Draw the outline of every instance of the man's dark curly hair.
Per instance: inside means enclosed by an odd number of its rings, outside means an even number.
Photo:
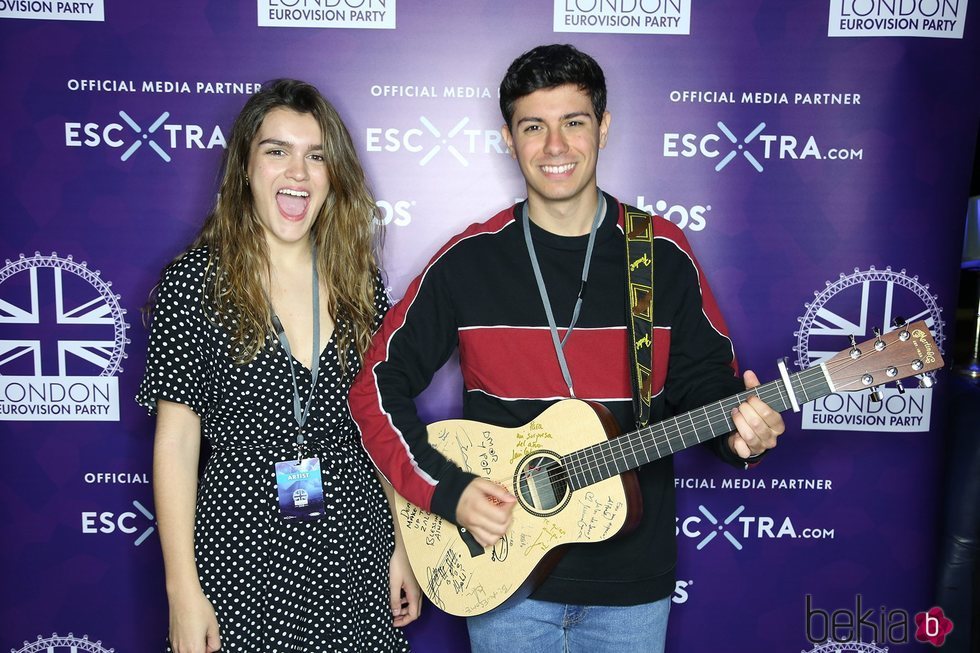
[[[601,120],[606,108],[606,85],[602,69],[592,57],[567,44],[554,44],[539,46],[519,56],[509,67],[500,85],[500,108],[506,123],[510,128],[514,112],[514,105],[517,100],[538,90],[558,87],[567,84],[574,84],[590,95],[596,119]]]

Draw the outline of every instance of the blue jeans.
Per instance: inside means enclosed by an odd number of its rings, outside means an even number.
[[[670,602],[668,597],[652,603],[624,607],[612,606],[581,606],[524,599],[509,603],[482,615],[466,618],[473,653],[663,653]]]

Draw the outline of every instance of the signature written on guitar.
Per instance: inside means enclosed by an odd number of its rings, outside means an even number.
[[[586,540],[603,539],[607,538],[619,511],[625,509],[625,502],[614,499],[612,496],[606,495],[604,500],[591,491],[587,491],[578,502],[581,507],[581,514],[577,522],[578,530],[577,538]]]
[[[538,549],[540,553],[546,553],[551,549],[556,541],[560,541],[562,537],[566,534],[566,530],[549,520],[545,519],[542,527],[535,538],[528,544],[523,545],[525,556],[529,556],[534,549]]]
[[[398,511],[400,525],[403,530],[414,530],[424,533],[425,543],[430,546],[434,545],[441,540],[443,523],[442,519],[411,504],[404,504]]]
[[[470,589],[471,577],[460,554],[449,548],[437,565],[427,570],[425,593],[436,606],[444,607],[441,590],[446,586],[453,595],[463,597],[468,606],[466,613],[482,613],[486,607],[499,603],[500,598],[511,595],[513,585],[509,582],[488,586],[481,582]],[[505,555],[499,560],[506,559]]]
[[[480,471],[486,476],[490,476],[494,464],[500,459],[494,448],[494,444],[492,435],[490,431],[485,430],[483,433],[483,438],[478,448],[483,449],[479,454]]]
[[[550,431],[545,430],[539,422],[533,421],[526,426],[527,430],[520,430],[516,431],[515,436],[516,441],[511,452],[510,464],[543,447],[543,440],[553,440],[554,436]]]

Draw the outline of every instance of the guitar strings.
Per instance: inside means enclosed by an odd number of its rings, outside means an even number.
[[[694,432],[708,425],[712,438],[719,434],[714,431],[713,423],[720,422],[721,434],[730,432],[734,426],[729,417],[730,410],[747,397],[756,394],[775,408],[785,410],[789,406],[782,398],[783,385],[779,380],[753,389],[711,405],[662,422],[637,432],[601,443],[568,455],[564,460],[571,468],[568,475],[583,479],[583,486],[608,478],[620,470],[608,470],[611,463],[625,462],[626,455],[633,455],[634,467],[655,458],[640,460],[638,452],[648,453],[651,443],[657,450],[657,457],[662,457],[661,445],[673,452],[701,441],[700,436],[693,443],[684,441],[691,429],[681,424],[683,418],[688,417]],[[815,388],[823,394],[827,384],[818,365],[792,376],[791,381],[795,392],[802,394],[805,402],[810,401],[810,395]],[[831,373],[855,365],[855,360],[847,358],[825,364]],[[606,474],[597,474],[596,465],[606,466]],[[675,448],[672,442],[679,438],[683,446]],[[772,389],[777,390],[778,398],[772,394]],[[885,367],[875,370],[865,370],[878,372],[883,371]],[[584,475],[591,471],[591,479]],[[852,384],[842,384],[839,389]],[[625,451],[625,445],[629,445],[629,451]],[[775,402],[779,398],[781,405]],[[799,381],[798,386],[792,381]],[[851,383],[862,383],[858,380]]]
[[[711,438],[731,432],[735,428],[730,413],[738,405],[751,396],[757,396],[780,412],[789,408],[782,381],[777,380],[647,427],[565,455],[560,462],[551,462],[540,468],[551,477],[558,474],[550,483],[555,496],[574,480],[577,485],[573,491],[664,456],[661,446],[671,453]],[[811,395],[823,396],[829,388],[821,366],[817,365],[790,376],[790,383],[796,393],[803,398],[802,404],[811,401]],[[830,374],[837,375],[851,367],[867,361],[842,357],[823,364]],[[846,390],[851,386],[870,387],[861,380],[862,373],[849,382],[837,384],[835,390]],[[875,368],[863,368],[863,372],[876,375],[885,371],[887,366]],[[710,434],[702,439],[698,433],[703,432],[706,426]],[[657,455],[650,458],[651,444]],[[692,433],[696,437],[692,443],[687,440]],[[674,440],[679,440],[681,446],[674,447]],[[689,421],[691,426],[683,425],[681,421]],[[634,463],[629,465],[628,457],[632,457]],[[556,474],[555,467],[562,467]],[[627,465],[626,469],[615,469]],[[720,432],[715,431],[716,424]]]
[[[659,431],[652,430],[638,432],[639,437],[653,435],[653,444],[658,453],[658,457],[663,455],[660,449],[661,443],[673,453],[675,449],[671,440],[679,438],[685,447],[693,443],[685,443],[686,427],[681,423],[684,417],[688,418],[694,431],[701,430],[706,424],[711,432],[711,437],[718,435],[713,429],[713,422],[721,421],[723,434],[731,431],[734,425],[728,417],[730,409],[752,394],[756,394],[781,411],[789,407],[782,397],[783,385],[777,381],[751,390],[703,409],[698,409],[650,427]],[[626,455],[623,445],[628,443],[631,448],[629,453],[633,455],[635,462],[639,464],[636,447],[637,437],[630,438],[631,433],[624,438],[618,438],[599,444],[592,448],[572,453],[584,455],[584,463],[602,463],[607,465],[615,460],[616,453],[612,448],[620,448],[619,456]],[[810,395],[815,388],[824,394],[825,383],[819,366],[802,371],[793,377],[790,381],[800,381],[799,387],[793,389],[803,394],[804,403],[811,400]],[[836,373],[838,368],[846,368],[855,364],[850,358],[834,362],[828,366],[832,372]],[[776,389],[779,397],[773,396],[771,389]],[[671,427],[675,427],[675,434],[670,433]],[[603,453],[601,461],[596,452]],[[873,371],[882,371],[886,368],[881,368]],[[781,405],[776,403],[776,399],[780,400]],[[723,415],[718,412],[719,408],[723,411]],[[860,380],[851,383],[862,383]],[[592,458],[587,457],[591,452]],[[695,443],[702,439],[698,438]]]
[[[627,464],[626,457],[633,457],[632,468],[666,455],[664,451],[671,453],[715,436],[731,432],[735,428],[729,411],[752,396],[757,396],[777,408],[788,405],[781,382],[771,382],[706,406],[644,428],[636,432],[620,436],[568,455],[563,460],[570,468],[568,475],[585,481],[584,486],[619,473],[609,468],[616,463]],[[697,437],[694,442],[687,442],[686,438],[693,433],[703,432],[706,427],[705,438]],[[804,383],[797,391],[803,392],[816,386],[812,382],[807,385],[805,376]],[[605,466],[605,473],[601,473],[596,467]],[[674,446],[678,439],[682,446]],[[657,456],[651,456],[654,448]]]

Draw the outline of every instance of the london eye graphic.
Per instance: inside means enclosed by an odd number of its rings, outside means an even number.
[[[855,642],[843,643],[829,641],[814,647],[814,648],[808,651],[801,651],[801,653],[888,653],[888,647],[879,647],[872,643]]]
[[[43,369],[41,335],[42,325],[52,321],[57,329],[82,328],[87,329],[85,338],[57,339],[57,363],[49,363],[48,367],[57,367],[57,376],[69,375],[69,368],[81,366],[92,371],[84,376],[113,376],[122,371],[121,362],[126,357],[125,346],[130,342],[126,336],[128,327],[119,296],[112,291],[111,282],[104,281],[99,270],[91,270],[85,262],[77,263],[72,256],[44,255],[37,252],[32,257],[22,255],[15,261],[8,260],[0,270],[0,375],[12,375],[15,368],[27,376],[53,376],[55,370]]]
[[[39,635],[36,640],[32,642],[24,641],[21,649],[11,649],[11,653],[78,653],[82,652],[93,653],[114,653],[114,648],[104,648],[101,641],[91,642],[86,635],[81,638],[75,638],[71,632],[65,636],[60,636],[56,633],[46,638]]]
[[[794,333],[798,342],[793,348],[797,355],[797,365],[801,370],[826,360],[847,347],[851,336],[860,341],[873,336],[875,328],[885,334],[894,328],[894,320],[901,316],[908,324],[924,318],[941,352],[943,350],[944,324],[936,296],[929,291],[929,284],[922,284],[917,275],[909,276],[905,268],[897,272],[889,266],[882,271],[871,265],[867,270],[854,269],[852,274],[841,274],[835,282],[827,281],[823,290],[814,292],[814,300],[805,304],[805,314],[799,318],[800,329]]]

